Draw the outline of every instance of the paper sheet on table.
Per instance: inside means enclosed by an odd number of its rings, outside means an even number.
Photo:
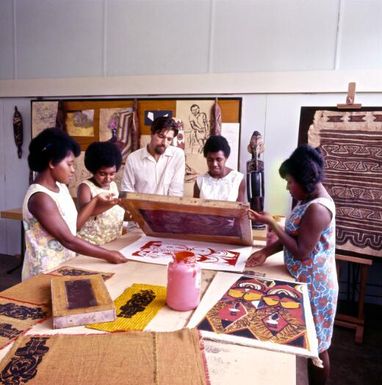
[[[318,357],[317,337],[313,320],[307,287],[306,283],[259,277],[248,277],[237,274],[218,272],[214,278],[190,320],[188,327],[197,327],[204,338],[243,345],[296,354],[308,357]]]
[[[194,252],[199,263],[202,269],[231,271],[238,272],[243,271],[246,261],[252,252],[252,247],[204,242],[165,238],[160,238],[144,236],[135,242],[120,251],[128,259],[144,262],[159,264],[167,264],[172,260],[174,251],[190,251]]]

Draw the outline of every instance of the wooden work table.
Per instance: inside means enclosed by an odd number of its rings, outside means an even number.
[[[22,209],[20,208],[16,208],[14,209],[9,209],[0,211],[0,218],[16,220],[18,220],[22,221]]]
[[[212,341],[205,340],[205,349],[211,385],[221,385],[239,383],[244,385],[248,384],[266,385],[271,384],[296,385],[296,360],[294,355]],[[128,287],[135,283],[157,284],[165,286],[167,281],[167,266],[130,261],[124,264],[112,265],[98,259],[82,256],[78,256],[63,265],[87,269],[95,271],[116,273],[113,277],[105,282],[112,299],[116,298]],[[185,327],[193,311],[183,312],[176,312],[164,306],[144,330],[165,331],[171,331]],[[101,333],[96,330],[86,328],[82,326],[63,329],[52,329],[52,319],[48,320],[33,327],[27,334],[56,334]],[[283,264],[281,252],[269,258],[264,266],[258,267],[255,271],[264,272],[267,276],[283,279],[290,278]],[[120,249],[139,238],[143,233],[137,229],[132,229],[129,233],[105,246],[109,249]],[[203,269],[202,278],[202,290],[206,290],[216,272]],[[0,360],[11,347],[11,344],[0,351]]]

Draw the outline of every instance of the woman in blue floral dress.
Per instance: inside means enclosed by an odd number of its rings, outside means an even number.
[[[331,341],[338,294],[338,286],[335,262],[335,204],[322,184],[324,161],[319,151],[307,145],[302,145],[296,149],[288,159],[282,163],[279,172],[281,177],[287,181],[287,188],[294,199],[298,202],[287,219],[284,230],[269,213],[259,213],[249,210],[249,217],[253,220],[266,224],[275,236],[272,242],[268,242],[266,247],[252,254],[248,261],[246,266],[256,266],[261,264],[271,255],[284,249],[284,260],[289,273],[298,281],[307,283],[315,326],[318,340],[318,347],[320,360],[308,360],[308,366],[309,384],[325,384],[329,375],[330,365],[328,351]]]

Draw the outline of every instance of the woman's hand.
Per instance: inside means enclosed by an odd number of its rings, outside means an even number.
[[[112,206],[118,204],[119,204],[119,198],[112,193],[104,192],[101,193],[97,195],[97,199],[98,203],[108,204],[108,205]]]
[[[246,263],[246,267],[253,267],[263,265],[267,257],[267,255],[263,250],[259,250],[251,254]]]
[[[275,221],[272,215],[268,213],[264,212],[262,212],[260,213],[250,209],[248,209],[247,212],[249,219],[250,219],[257,222],[265,224],[270,225]]]
[[[266,235],[266,245],[269,246],[277,242],[279,238],[278,237],[271,228],[268,227]]]
[[[117,264],[126,263],[127,261],[127,260],[120,252],[116,251],[110,251],[105,259],[106,261],[110,263]]]

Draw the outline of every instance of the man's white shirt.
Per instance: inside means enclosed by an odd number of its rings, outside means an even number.
[[[135,151],[128,156],[121,185],[121,191],[155,194],[175,196],[183,196],[185,168],[185,156],[183,150],[174,146],[168,146],[164,153],[160,155],[158,161],[148,152],[147,147],[145,147]]]

